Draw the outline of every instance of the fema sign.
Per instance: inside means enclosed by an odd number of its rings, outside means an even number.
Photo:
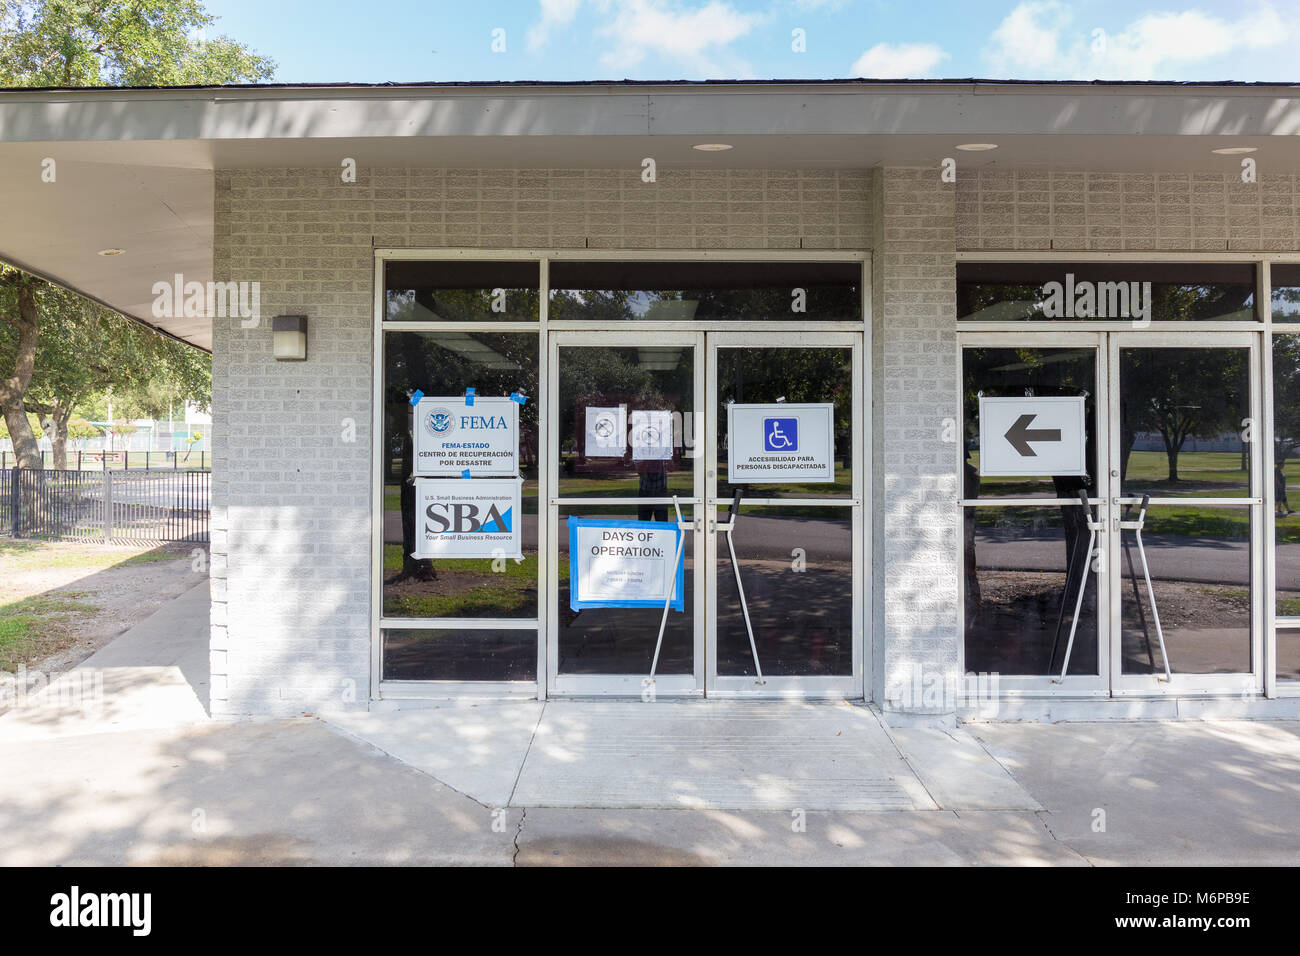
[[[728,405],[728,466],[727,481],[732,484],[747,483],[817,483],[834,481],[834,403],[813,403],[735,404]]]
[[[518,404],[507,398],[477,398],[473,405],[467,405],[464,396],[450,397],[422,397],[415,407],[413,473],[418,476],[463,477],[467,470],[470,477],[514,476],[518,474]]]
[[[470,480],[420,478],[415,481],[417,531],[414,558],[522,558],[521,500],[522,478]]]

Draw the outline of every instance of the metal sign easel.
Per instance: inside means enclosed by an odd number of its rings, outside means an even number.
[[[1089,573],[1091,569],[1094,547],[1100,533],[1105,530],[1105,524],[1095,520],[1092,509],[1089,503],[1086,489],[1080,489],[1079,494],[1080,503],[1086,517],[1086,524],[1089,531],[1088,545],[1084,552],[1078,590],[1060,678],[1053,679],[1053,683],[1063,682],[1067,673],[1078,624]],[[1067,590],[1071,569],[1067,567]],[[1055,640],[1052,653],[1053,659],[1055,654]],[[1058,619],[1058,640],[1060,623]],[[1075,556],[1071,555],[1072,563]]]
[[[673,503],[679,536],[668,584],[666,597],[651,667],[648,678],[643,681],[643,686],[654,683],[657,665],[665,632],[668,615],[674,595],[678,564],[681,562],[686,540],[686,532],[694,530],[694,523],[683,522],[679,504],[678,495],[673,495]]]
[[[1091,569],[1093,550],[1100,533],[1105,530],[1105,524],[1095,520],[1086,491],[1081,489],[1079,494],[1081,506],[1086,514],[1089,539],[1079,579],[1079,586],[1063,664],[1059,678],[1053,679],[1053,683],[1061,683],[1067,674],[1087,582],[1088,573]],[[1149,495],[1144,495],[1141,500],[1138,517],[1133,521],[1118,520],[1117,530],[1133,530],[1139,551],[1154,623],[1165,669],[1165,682],[1171,681],[1172,675],[1148,564],[1142,539],[1146,513],[1149,503]],[[1130,572],[1136,590],[1136,577],[1130,560]],[[1070,578],[1072,567],[1067,569],[1067,582]],[[1138,608],[1140,615],[1141,607],[1139,599]],[[1075,557],[1071,554],[1071,566]],[[1058,640],[1060,623],[1058,619]],[[1055,641],[1053,651],[1053,659],[1055,654]]]
[[[1118,527],[1123,530],[1133,530],[1139,551],[1154,623],[1163,661],[1165,673],[1164,681],[1170,682],[1172,678],[1170,663],[1164,639],[1148,563],[1142,538],[1146,512],[1149,504],[1149,495],[1144,494],[1141,500],[1137,519],[1132,521],[1120,521]],[[1136,591],[1136,576],[1133,570],[1130,554],[1129,559],[1130,573]],[[1140,597],[1136,603],[1141,616]],[[1147,638],[1149,654],[1149,634]],[[1143,621],[1144,634],[1146,629]]]
[[[726,532],[730,556],[756,672],[756,684],[764,684],[756,643],[741,579],[739,565],[733,542],[733,531],[739,512],[741,489],[736,489],[729,511],[727,521],[716,525],[716,531]],[[669,587],[662,616],[649,676],[643,681],[643,685],[653,685],[674,589]],[[685,532],[694,530],[693,523],[683,522],[677,496],[673,496],[673,503],[680,535],[673,565],[673,580],[685,545]]]
[[[765,684],[756,647],[756,643],[740,573],[739,565],[734,546],[734,527],[739,515],[741,491],[738,487],[734,493],[726,523],[718,523],[715,530],[726,533],[731,561],[737,589],[741,605],[756,673],[756,684]]]

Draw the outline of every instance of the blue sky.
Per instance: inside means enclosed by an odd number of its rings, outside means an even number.
[[[390,81],[893,77],[984,77],[1034,79],[1300,80],[1294,52],[1300,39],[1300,0],[1208,0],[1200,3],[1093,0],[935,0],[458,0],[207,0],[207,9],[219,18],[216,31],[237,38],[279,62],[276,79],[285,82]]]

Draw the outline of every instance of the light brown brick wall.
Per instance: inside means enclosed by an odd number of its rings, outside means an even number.
[[[1256,184],[1241,183],[1240,174],[1118,173],[1029,170],[959,172],[956,188],[956,243],[959,250],[1022,249],[1108,251],[1300,251],[1300,177],[1260,175]]]
[[[657,183],[645,184],[634,170],[367,170],[362,166],[355,184],[343,184],[337,169],[266,169],[221,171],[216,177],[214,277],[219,281],[260,282],[262,325],[245,329],[237,319],[214,319],[214,474],[212,524],[212,704],[215,713],[302,713],[365,705],[369,697],[373,247],[628,248],[698,249],[805,248],[865,249],[870,239],[868,171],[660,171]],[[277,363],[270,357],[270,316],[302,313],[310,317],[308,362]],[[343,439],[349,419],[357,431],[354,443]]]
[[[957,616],[959,533],[953,423],[960,410],[956,385],[954,189],[929,168],[887,168],[874,171],[872,187],[874,240],[873,297],[873,457],[875,491],[872,566],[874,581],[872,697],[890,711],[950,714],[954,708],[961,634]],[[916,688],[937,688],[937,700],[922,699]]]

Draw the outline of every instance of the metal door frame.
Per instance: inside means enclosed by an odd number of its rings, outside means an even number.
[[[558,422],[561,347],[624,347],[676,345],[695,349],[693,430],[697,440],[693,462],[694,497],[678,499],[682,506],[692,508],[694,566],[691,579],[695,627],[693,675],[657,675],[654,697],[775,697],[863,699],[867,650],[866,588],[868,583],[866,551],[870,520],[866,491],[866,402],[863,372],[864,340],[862,332],[689,332],[631,329],[622,331],[552,330],[548,336],[548,379],[546,415],[549,422]],[[853,597],[852,674],[832,677],[770,677],[758,688],[751,677],[717,676],[717,509],[731,503],[717,499],[717,475],[711,466],[718,439],[717,352],[728,347],[840,347],[852,350],[852,387],[853,481],[850,499],[779,499],[784,504],[850,508],[852,513]],[[547,501],[546,520],[548,547],[546,580],[551,582],[544,597],[546,619],[546,688],[549,697],[643,697],[645,674],[564,675],[559,672],[558,543],[561,537],[559,509],[570,506],[649,503],[651,499],[562,497],[554,492]],[[550,428],[546,456],[547,487],[559,492],[558,428]],[[741,499],[745,505],[773,506],[775,499]]]
[[[1260,337],[1256,329],[1210,330],[1187,328],[1176,331],[1058,330],[958,332],[958,349],[985,347],[1091,347],[1096,349],[1096,406],[1097,486],[1088,501],[1096,508],[1097,520],[1107,525],[1100,548],[1104,549],[1106,573],[1097,575],[1099,675],[1060,677],[1053,675],[999,675],[999,694],[1006,697],[1163,697],[1250,696],[1263,695],[1267,646],[1265,602],[1274,597],[1265,586],[1265,536],[1269,529],[1264,510],[1263,439],[1251,444],[1251,484],[1247,497],[1220,500],[1226,504],[1250,508],[1251,624],[1251,672],[1201,675],[1175,672],[1171,681],[1160,680],[1161,675],[1122,675],[1122,631],[1121,534],[1112,525],[1130,499],[1120,496],[1118,469],[1120,414],[1119,349],[1124,348],[1248,348],[1249,414],[1259,436],[1272,434],[1263,428]],[[1059,507],[1073,502],[1060,499],[1039,498],[963,499],[958,499],[961,508],[1016,505]],[[956,470],[962,474],[964,445],[957,442]],[[1153,498],[1152,503],[1190,503],[1187,499]],[[960,591],[959,621],[964,621],[965,588]],[[956,369],[959,395],[963,386],[963,362]],[[966,674],[964,628],[960,665]],[[1191,499],[1214,503],[1221,499]]]
[[[662,499],[559,497],[559,428],[551,427],[545,451],[549,495],[546,514],[548,536],[546,605],[546,684],[548,697],[643,697],[646,674],[616,674],[566,675],[558,673],[559,651],[558,558],[560,537],[559,508],[565,506],[653,503]],[[705,332],[659,331],[629,329],[624,331],[551,330],[548,335],[548,385],[546,399],[546,418],[553,423],[559,423],[560,348],[595,347],[681,346],[693,349],[693,436],[701,435],[701,403],[705,394]],[[697,437],[693,457],[693,497],[678,500],[684,511],[689,507],[694,526],[692,537],[694,561],[692,589],[694,631],[692,675],[657,675],[654,686],[654,697],[701,697],[705,694],[704,659],[705,615],[702,520],[704,456],[699,453],[701,445]]]
[[[1096,460],[1088,464],[1096,481],[1088,502],[1096,509],[1097,520],[1110,524],[1104,476],[1108,463],[1106,447],[1109,430],[1110,404],[1103,400],[1109,378],[1109,351],[1106,347],[1106,331],[1062,331],[1031,332],[960,332],[958,337],[957,394],[963,395],[964,363],[962,356],[966,348],[1092,348],[1095,355],[1095,442]],[[1059,674],[1021,675],[998,674],[998,695],[1009,697],[1109,697],[1110,643],[1107,639],[1110,575],[1094,575],[1097,584],[1098,666],[1096,675],[1077,675],[1060,678]],[[1078,499],[1040,498],[981,498],[967,499],[963,496],[957,500],[964,517],[965,509],[1016,506],[1056,508],[1078,504]],[[958,622],[961,629],[960,654],[961,674],[968,674],[965,659],[965,584],[959,588]],[[956,449],[956,474],[962,476],[964,464],[964,407]],[[964,558],[959,543],[958,574],[963,574]],[[969,684],[968,697],[975,698],[975,684]]]
[[[863,372],[864,337],[861,332],[765,331],[708,333],[707,344],[707,389],[704,449],[708,459],[705,476],[707,501],[704,561],[706,572],[707,611],[704,618],[708,629],[705,642],[707,659],[706,686],[709,697],[771,697],[860,699],[865,697],[865,665],[867,642],[866,600],[869,521],[866,488],[866,378]],[[719,348],[741,348],[848,347],[852,353],[852,483],[850,499],[789,498],[783,499],[756,498],[742,499],[744,506],[800,505],[850,508],[852,513],[852,674],[841,676],[767,676],[760,687],[753,677],[717,675],[718,511],[730,507],[730,499],[718,499],[716,470],[713,466],[718,447],[720,414],[717,359]]]
[[[1108,522],[1107,559],[1112,584],[1109,607],[1110,680],[1112,696],[1250,696],[1263,695],[1265,595],[1263,567],[1265,526],[1263,508],[1262,440],[1255,440],[1250,447],[1250,485],[1247,497],[1151,498],[1151,505],[1199,503],[1248,506],[1251,532],[1249,550],[1251,606],[1250,625],[1250,672],[1205,674],[1174,672],[1170,681],[1161,681],[1161,675],[1122,674],[1122,593],[1119,581],[1122,533],[1113,531],[1113,521]],[[1119,470],[1120,386],[1120,348],[1244,348],[1248,350],[1248,417],[1257,435],[1266,436],[1272,431],[1263,429],[1259,342],[1257,331],[1205,331],[1190,329],[1184,332],[1107,332],[1110,376],[1107,386],[1110,426],[1106,446],[1109,455],[1106,492],[1115,519],[1125,504],[1141,500],[1121,497]]]

